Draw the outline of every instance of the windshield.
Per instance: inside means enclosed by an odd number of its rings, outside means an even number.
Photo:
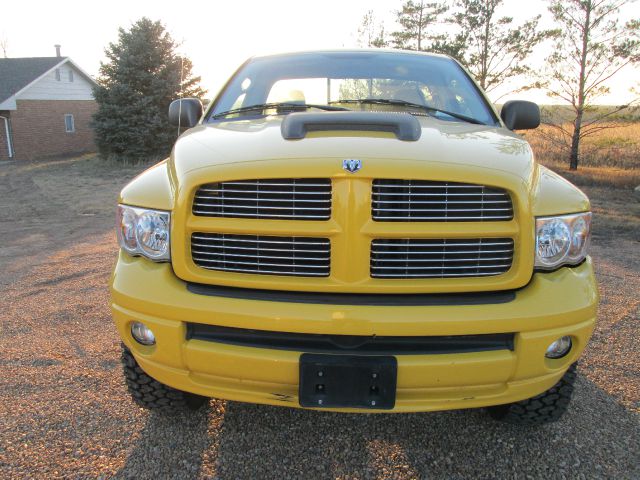
[[[478,89],[459,65],[450,58],[397,52],[322,52],[291,54],[256,58],[249,61],[239,70],[225,87],[208,115],[208,121],[229,121],[273,114],[282,115],[303,109],[333,107],[337,109],[385,111],[407,111],[414,114],[431,115],[444,120],[459,121],[497,125],[497,120]]]

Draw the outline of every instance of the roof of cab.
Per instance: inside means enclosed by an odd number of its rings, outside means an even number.
[[[361,54],[365,55],[376,54],[409,55],[444,58],[453,58],[447,55],[436,53],[411,50],[392,49],[384,48],[342,48],[340,49],[303,50],[297,51],[289,51],[273,52],[262,54],[260,54],[250,57],[253,58],[280,57],[306,55],[324,55],[339,54],[356,55]]]

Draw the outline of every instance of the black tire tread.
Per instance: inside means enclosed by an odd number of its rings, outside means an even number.
[[[554,422],[560,419],[567,410],[574,390],[574,384],[577,374],[577,364],[573,363],[558,382],[550,389],[534,397],[513,403],[488,407],[489,414],[495,419],[508,423],[523,425],[539,425]]]
[[[121,359],[126,384],[129,392],[136,403],[140,406],[152,410],[159,410],[165,413],[178,413],[187,410],[196,410],[208,402],[209,398],[176,389],[163,384],[157,381],[145,373],[139,365],[128,348],[123,345]]]

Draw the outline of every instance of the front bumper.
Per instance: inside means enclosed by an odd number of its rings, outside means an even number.
[[[515,333],[514,349],[463,353],[416,355],[397,355],[398,374],[395,412],[455,409],[502,404],[532,397],[554,385],[572,362],[576,361],[590,338],[595,322],[598,294],[590,258],[576,268],[564,268],[552,273],[535,274],[527,286],[517,291],[515,300],[505,303],[477,305],[400,306],[380,306],[309,304],[218,297],[196,294],[187,290],[186,283],[176,277],[170,265],[153,263],[121,252],[112,279],[112,313],[121,337],[143,369],[155,379],[172,387],[206,396],[239,401],[298,407],[299,352],[293,351],[239,346],[200,340],[187,340],[186,322],[271,331],[341,335],[417,336],[467,335],[497,333]],[[129,332],[131,321],[143,321],[156,334],[157,344],[149,348],[136,343]],[[572,336],[573,347],[567,356],[556,360],[545,359],[544,353],[550,343],[564,335]]]

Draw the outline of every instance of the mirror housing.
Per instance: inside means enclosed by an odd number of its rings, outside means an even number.
[[[515,100],[511,101],[507,101],[502,107],[500,115],[507,128],[511,130],[515,130],[536,129],[540,124],[540,110],[537,104],[528,101]]]
[[[173,125],[188,128],[195,126],[199,121],[203,112],[203,106],[200,100],[196,98],[185,98],[172,101],[169,107],[169,122]]]

